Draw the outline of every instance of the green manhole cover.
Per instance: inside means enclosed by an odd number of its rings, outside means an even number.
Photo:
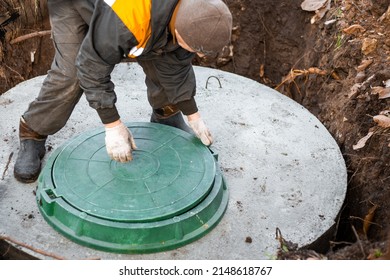
[[[38,182],[37,201],[41,212],[48,223],[65,236],[81,244],[101,250],[125,253],[144,253],[161,251],[176,248],[199,238],[211,230],[221,219],[227,206],[228,194],[223,178],[219,171],[216,160],[216,156],[195,137],[181,130],[167,126],[151,123],[131,123],[127,125],[132,132],[138,148],[133,154],[133,162],[121,163],[111,160],[106,153],[104,138],[104,129],[98,129],[81,134],[53,152],[41,173]]]

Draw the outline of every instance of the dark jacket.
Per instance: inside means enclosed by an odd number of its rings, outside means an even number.
[[[103,123],[110,123],[120,118],[115,106],[116,96],[110,74],[115,66],[125,57],[132,57],[142,60],[153,60],[158,65],[167,65],[167,67],[160,67],[157,71],[157,77],[161,86],[166,87],[166,93],[173,95],[168,98],[186,114],[197,112],[196,104],[194,100],[195,90],[195,79],[191,63],[193,55],[172,42],[172,36],[169,25],[174,10],[179,0],[135,0],[131,1],[123,0],[83,0],[79,7],[81,13],[89,22],[89,29],[80,48],[76,63],[78,70],[78,77],[91,107],[96,109]]]

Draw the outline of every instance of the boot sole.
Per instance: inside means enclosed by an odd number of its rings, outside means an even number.
[[[39,175],[39,174],[31,177],[25,178],[21,176],[20,176],[16,173],[14,171],[14,176],[16,180],[22,183],[32,183],[36,181],[38,179]]]
[[[16,180],[22,183],[31,183],[35,182],[38,178],[40,174],[41,170],[41,163],[39,167],[38,173],[31,176],[26,177],[22,176],[16,172],[14,168],[14,176]],[[43,154],[39,154],[40,162],[44,158],[45,154],[44,152]]]

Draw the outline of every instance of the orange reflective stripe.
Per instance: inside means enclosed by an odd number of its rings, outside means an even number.
[[[125,25],[132,33],[134,35],[138,42],[137,48],[144,48],[151,34],[151,0],[115,0],[111,6],[113,10],[118,16]]]

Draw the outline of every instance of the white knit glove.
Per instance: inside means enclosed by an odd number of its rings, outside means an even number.
[[[111,128],[105,128],[105,140],[107,152],[110,157],[114,160],[121,162],[126,162],[132,160],[132,150],[137,148],[135,142],[131,133],[129,129],[122,123]]]
[[[197,137],[201,140],[204,145],[209,146],[213,143],[213,138],[210,132],[201,118],[199,118],[195,120],[188,121],[189,125],[192,129]]]

